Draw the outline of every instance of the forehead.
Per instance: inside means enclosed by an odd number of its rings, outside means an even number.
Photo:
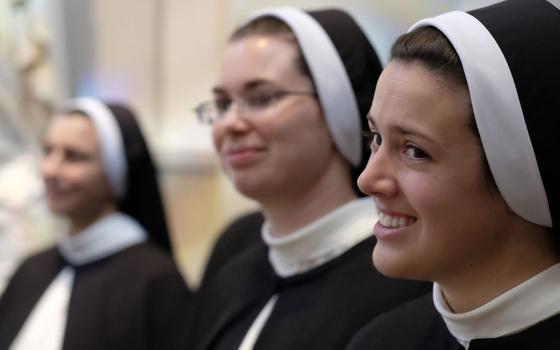
[[[442,77],[430,71],[419,63],[404,63],[397,61],[392,61],[382,73],[379,80],[370,112],[371,117],[377,125],[385,123],[412,124],[417,124],[423,127],[437,127],[439,132],[451,127],[465,127],[469,125],[471,115],[470,101],[467,89],[452,81],[444,81]]]
[[[45,136],[45,143],[61,145],[68,147],[72,147],[85,150],[93,150],[97,149],[97,141],[95,128],[89,118],[80,114],[74,113],[67,115],[58,115],[54,117],[50,123]]]
[[[257,34],[232,41],[226,46],[222,62],[218,84],[218,88],[233,90],[245,89],[254,82],[268,82],[281,85],[292,83],[296,84],[300,81],[308,80],[299,70],[297,66],[297,58],[299,54],[299,48],[291,35],[287,34],[268,35]]]

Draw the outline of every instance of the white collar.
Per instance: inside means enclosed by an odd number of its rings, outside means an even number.
[[[360,242],[373,235],[372,228],[377,216],[377,212],[372,198],[368,197],[354,200],[339,207],[328,214],[302,228],[282,237],[273,237],[270,233],[269,223],[265,222],[262,228],[262,238],[269,248],[269,260],[277,274],[282,277],[287,277],[308,271],[329,261],[339,256]]]
[[[514,333],[525,329],[560,312],[560,264],[556,264],[483,305],[466,313],[454,313],[450,311],[444,299],[440,286],[434,282],[433,295],[434,305],[443,318],[450,332],[461,344],[466,345],[473,339],[494,338]]]
[[[121,213],[116,213],[105,216],[82,231],[72,236],[66,234],[58,241],[58,248],[63,257],[68,260],[71,264],[78,265],[83,265],[106,257],[123,250],[133,245],[143,242],[147,240],[147,235],[145,231],[136,220],[125,214]]]

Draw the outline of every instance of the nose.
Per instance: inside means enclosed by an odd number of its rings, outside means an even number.
[[[394,197],[398,192],[398,184],[395,175],[395,167],[390,155],[384,147],[380,147],[376,152],[372,153],[365,168],[360,175],[357,182],[359,188],[363,193],[377,197],[383,197],[387,198]]]
[[[47,181],[51,180],[57,176],[60,168],[62,159],[61,155],[57,151],[51,150],[42,157],[41,164],[41,171],[43,178]]]
[[[244,137],[251,129],[251,124],[247,119],[242,116],[242,111],[235,102],[227,109],[222,118],[214,123],[212,129],[212,138],[215,148],[218,152],[222,151],[225,139],[234,139]]]
[[[243,106],[236,102],[233,102],[230,106],[224,113],[221,120],[214,126],[221,128],[226,131],[235,132],[243,132],[247,130],[250,125],[244,115],[244,110]]]

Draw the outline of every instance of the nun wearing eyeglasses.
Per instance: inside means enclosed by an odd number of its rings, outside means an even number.
[[[430,285],[384,277],[372,268],[371,252],[375,242],[372,236],[371,215],[377,215],[372,199],[360,198],[355,188],[356,173],[363,166],[368,154],[361,137],[365,117],[381,67],[373,47],[352,17],[340,10],[303,11],[293,8],[274,8],[259,12],[234,32],[226,47],[218,81],[213,90],[215,100],[197,108],[202,119],[212,123],[214,144],[225,172],[238,191],[260,203],[264,223],[256,216],[244,218],[228,238],[259,233],[258,241],[246,243],[214,270],[211,278],[201,288],[194,323],[194,349],[340,349],[368,319],[401,303],[429,291]]]
[[[169,235],[155,171],[148,149],[136,119],[128,108],[117,104],[108,104],[92,98],[78,98],[67,103],[59,114],[52,119],[46,131],[41,169],[50,210],[68,220],[68,229],[60,236],[57,246],[28,258],[13,275],[0,301],[0,348],[13,350],[34,349],[50,350],[61,349],[180,349],[185,347],[186,338],[183,328],[190,313],[191,295],[183,279],[172,261]]]

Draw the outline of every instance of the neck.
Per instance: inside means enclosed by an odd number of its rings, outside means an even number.
[[[262,207],[266,218],[269,223],[272,236],[282,236],[290,233],[305,226],[357,197],[351,186],[351,178],[348,171],[348,167],[346,162],[341,160],[336,166],[332,166],[319,178],[312,183],[296,188],[291,191],[282,191],[282,194],[275,193],[273,197],[267,200],[259,201]]]
[[[116,208],[114,205],[110,205],[91,212],[77,214],[70,217],[70,226],[69,235],[74,235],[82,231],[91,225],[95,222],[108,215],[116,212]]]
[[[473,257],[473,261],[469,262],[462,271],[439,281],[443,294],[450,310],[456,313],[462,313],[470,311],[479,307],[541,272],[560,261],[560,257],[551,233],[547,228],[525,222],[520,228],[509,230],[510,239],[502,244],[503,249],[487,254],[491,258],[485,259],[476,259],[479,257]]]

